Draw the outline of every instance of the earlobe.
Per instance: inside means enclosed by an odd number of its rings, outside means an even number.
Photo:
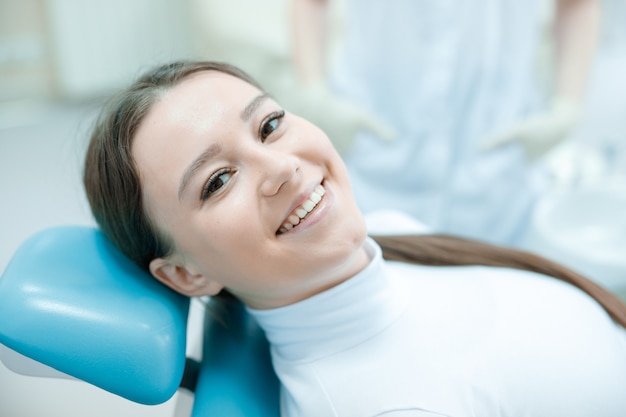
[[[172,262],[173,261],[163,258],[156,258],[151,261],[149,267],[151,274],[157,279],[175,291],[191,297],[197,296],[214,295],[218,294],[223,288],[221,284],[215,281],[209,279],[203,275],[189,270],[185,267]]]

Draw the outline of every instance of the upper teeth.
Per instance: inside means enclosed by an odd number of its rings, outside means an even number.
[[[299,224],[301,220],[305,218],[316,206],[321,200],[323,195],[325,194],[325,190],[322,185],[318,185],[315,189],[305,201],[299,206],[288,216],[286,221],[282,224],[279,230],[280,233],[283,233],[291,229]]]

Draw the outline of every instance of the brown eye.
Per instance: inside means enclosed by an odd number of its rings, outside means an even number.
[[[200,199],[203,201],[205,200],[220,189],[229,181],[232,176],[232,171],[229,169],[222,169],[213,174],[209,179],[205,185],[202,191]]]
[[[285,112],[283,111],[273,113],[266,118],[261,125],[259,132],[259,135],[262,141],[264,141],[279,127],[281,119],[285,116]]]

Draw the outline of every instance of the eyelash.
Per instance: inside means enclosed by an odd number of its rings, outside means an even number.
[[[281,110],[272,113],[265,118],[261,124],[259,131],[259,137],[263,143],[279,126],[281,120],[285,115],[285,110]],[[274,127],[272,131],[268,133],[264,133],[264,129],[268,126],[275,121],[279,123]]]
[[[232,174],[233,170],[230,168],[222,168],[211,175],[203,188],[201,193],[200,200],[203,201],[210,197],[214,193],[218,191],[225,184],[223,180],[220,179],[223,175]],[[217,188],[212,188],[218,181],[222,181],[222,185]]]

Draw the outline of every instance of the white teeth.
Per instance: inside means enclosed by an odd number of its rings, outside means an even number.
[[[322,196],[319,194],[315,192],[313,192],[310,197],[310,199],[313,203],[317,204],[320,200],[321,201]]]
[[[295,211],[295,214],[301,219],[303,219],[308,213],[305,209],[301,208],[297,208]]]
[[[306,200],[302,205],[302,206],[307,212],[311,212],[315,206],[316,205],[313,201],[309,200]]]
[[[316,206],[321,200],[323,195],[325,194],[325,190],[322,185],[318,185],[306,201],[303,202],[301,206],[295,209],[294,211],[286,220],[281,226],[279,230],[280,233],[284,233],[292,229],[300,223],[301,219],[304,219]]]

